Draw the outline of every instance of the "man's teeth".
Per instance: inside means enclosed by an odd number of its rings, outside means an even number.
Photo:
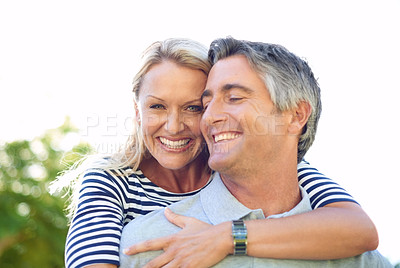
[[[185,139],[174,141],[172,141],[168,139],[161,137],[160,136],[160,141],[161,141],[163,145],[167,146],[169,148],[174,149],[181,148],[185,146],[189,143],[190,139]]]
[[[229,140],[234,139],[240,136],[238,135],[240,134],[234,133],[222,133],[224,134],[215,135],[214,139],[216,143],[217,142],[224,140]]]

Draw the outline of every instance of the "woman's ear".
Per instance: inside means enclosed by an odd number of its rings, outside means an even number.
[[[303,127],[305,126],[310,116],[312,111],[312,107],[309,103],[305,101],[302,101],[298,103],[297,107],[292,110],[292,119],[289,125],[289,126],[288,130],[290,134],[297,135],[301,135]]]
[[[141,123],[141,119],[139,110],[137,102],[134,99],[134,104],[135,114],[136,122],[140,127]]]

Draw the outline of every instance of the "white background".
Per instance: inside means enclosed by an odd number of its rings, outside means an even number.
[[[128,122],[133,113],[131,83],[140,54],[151,42],[171,37],[188,37],[208,45],[215,38],[230,35],[239,39],[279,43],[300,56],[307,59],[319,80],[323,95],[323,110],[316,142],[306,157],[313,165],[345,187],[361,204],[377,225],[380,235],[380,252],[394,263],[400,262],[399,200],[400,178],[398,170],[400,146],[399,137],[399,87],[400,42],[398,37],[400,25],[400,0],[352,1],[232,1],[117,1],[55,1],[0,1],[0,140],[29,139],[41,134],[46,129],[60,126],[67,114],[81,130],[80,137],[90,140],[99,151],[113,151],[124,139],[129,130]]]

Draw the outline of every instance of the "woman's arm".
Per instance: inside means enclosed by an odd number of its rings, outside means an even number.
[[[376,249],[378,245],[378,235],[375,227],[372,221],[359,205],[352,202],[340,202],[330,204],[324,207],[316,209],[310,212],[283,218],[264,220],[247,221],[246,225],[248,229],[248,255],[259,257],[279,258],[290,259],[333,259],[349,257],[358,255],[364,252]]]
[[[96,264],[92,265],[86,266],[86,268],[117,268],[117,265],[109,264]]]
[[[114,180],[105,170],[99,169],[88,169],[83,175],[81,186],[75,190],[79,193],[77,209],[72,220],[66,241],[65,254],[65,265],[67,268],[84,267],[90,267],[91,264],[94,267],[116,267],[119,263],[119,249],[120,237],[123,226],[123,218],[122,199],[119,194]]]
[[[248,231],[248,255],[256,257],[291,259],[332,259],[343,258],[357,255],[367,251],[376,249],[378,242],[378,238],[375,226],[360,206],[352,202],[337,202],[307,213],[281,218],[245,221]],[[226,222],[213,226],[208,225],[193,218],[178,215],[167,209],[165,214],[169,221],[182,228],[181,232],[170,236],[147,241],[133,245],[125,253],[129,255],[152,250],[165,250],[163,254],[151,261],[146,267],[160,267],[168,263],[178,266],[186,263],[195,264],[206,267],[217,263],[233,252],[233,242],[231,234],[231,222]]]

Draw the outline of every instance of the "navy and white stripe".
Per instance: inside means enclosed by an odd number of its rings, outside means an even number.
[[[332,203],[339,202],[344,202],[344,201],[357,203],[349,193],[345,190],[338,184],[331,179],[322,174],[316,169],[310,166],[308,162],[302,161],[298,166],[298,176],[299,184],[305,189],[309,196],[312,208],[314,209],[325,206]]]
[[[134,171],[130,169],[111,169],[107,170],[99,169],[91,169],[86,172],[80,189],[78,206],[67,237],[65,256],[66,268],[81,267],[98,263],[106,263],[119,265],[119,244],[123,226],[137,217],[161,208],[195,194],[201,190],[183,194],[172,193],[160,188],[143,175],[141,171]],[[306,190],[309,195],[313,209],[338,201],[348,201],[355,202],[353,198],[340,186],[311,167],[307,162],[303,161],[298,167],[299,184]]]

